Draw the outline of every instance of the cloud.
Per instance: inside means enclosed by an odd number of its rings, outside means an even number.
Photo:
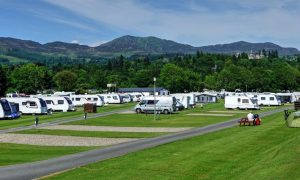
[[[141,1],[129,0],[124,1],[120,0],[107,1],[95,0],[45,0],[49,3],[72,12],[78,15],[92,20],[96,23],[103,25],[124,33],[145,36],[152,35],[195,45],[203,45],[219,43],[223,43],[241,40],[253,41],[271,41],[285,45],[298,45],[300,40],[295,39],[300,31],[300,26],[298,22],[300,17],[300,8],[299,2],[292,0],[268,0],[264,1],[256,0],[225,0],[221,2],[217,0],[189,1],[182,2],[182,11],[177,9],[168,9],[166,6],[159,8],[159,5],[153,6],[149,3]]]
[[[80,41],[78,40],[72,40],[71,43],[78,44],[80,44]]]

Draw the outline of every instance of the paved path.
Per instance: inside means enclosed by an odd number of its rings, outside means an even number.
[[[57,125],[70,122],[76,121],[83,120],[83,113],[82,116],[70,118],[62,118],[49,122],[42,123],[37,126],[39,127],[43,127]],[[118,113],[126,112],[130,109],[121,109],[123,110],[118,110],[106,112],[93,114],[89,114],[87,115],[87,119],[95,118],[100,117],[106,116]],[[32,129],[37,128],[33,125],[29,126],[25,126],[13,128],[6,129],[0,130],[0,134],[8,133],[13,132],[19,131]]]
[[[55,126],[50,126],[38,128],[41,129],[60,130],[65,130],[84,131],[96,131],[115,132],[175,132],[184,131],[192,128],[165,127],[126,127],[106,126],[95,126],[77,125],[53,125]]]
[[[101,161],[112,158],[121,156],[129,153],[153,147],[167,143],[173,142],[179,140],[201,135],[208,133],[231,127],[236,126],[238,118],[228,121],[206,126],[207,127],[196,128],[176,133],[153,138],[139,140],[131,142],[114,145],[106,148],[87,151],[80,153],[47,160],[36,162],[17,165],[8,166],[0,168],[0,179],[11,180],[20,179],[24,180],[37,178],[58,172],[85,165],[96,162]],[[277,109],[269,112],[261,113],[260,116],[261,117],[267,116],[278,112],[282,112],[284,109]]]

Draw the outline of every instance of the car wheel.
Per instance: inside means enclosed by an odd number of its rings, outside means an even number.
[[[142,112],[140,108],[137,108],[136,110],[136,114],[137,112],[138,114]]]
[[[162,112],[165,114],[169,114],[169,110],[166,109]]]

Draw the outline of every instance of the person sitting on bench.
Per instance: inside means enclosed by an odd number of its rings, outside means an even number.
[[[253,122],[254,120],[254,116],[251,111],[247,116],[247,118],[249,122]]]

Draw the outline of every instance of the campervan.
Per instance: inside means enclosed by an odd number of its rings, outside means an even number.
[[[225,108],[230,109],[260,109],[260,108],[256,102],[251,98],[246,95],[245,95],[239,94],[241,95],[225,96]]]
[[[145,96],[135,107],[135,111],[138,113],[144,112],[145,113],[153,113],[154,111],[161,112],[165,114],[168,114],[173,112],[176,108],[176,98],[172,96]]]
[[[263,94],[258,94],[257,97],[257,103],[260,105],[273,106],[277,106],[281,105],[281,103],[279,99],[273,94],[269,93],[261,93]]]
[[[29,97],[18,97],[14,98],[8,98],[6,99],[10,102],[17,103],[19,106],[19,111],[23,114],[46,114],[48,113],[47,108],[46,102],[41,98]]]
[[[96,104],[96,106],[103,106],[104,104],[103,98],[97,95],[90,95],[86,94],[84,95],[71,95],[70,98],[72,102],[74,105],[75,106],[83,106],[85,104]]]
[[[176,100],[180,102],[184,107],[185,109],[189,108],[191,103],[190,104],[191,97],[185,94],[172,94],[172,96],[176,98]]]
[[[13,118],[11,107],[9,103],[6,99],[0,99],[0,119],[9,119]]]
[[[119,104],[123,103],[122,99],[120,95],[115,93],[111,93],[113,94],[99,94],[99,97],[100,95],[103,99],[105,104]]]
[[[74,111],[76,110],[75,107],[72,102],[68,97],[60,97],[44,96],[45,97],[40,97],[45,100],[46,103],[49,110],[52,111],[60,111],[65,112],[70,111]]]

